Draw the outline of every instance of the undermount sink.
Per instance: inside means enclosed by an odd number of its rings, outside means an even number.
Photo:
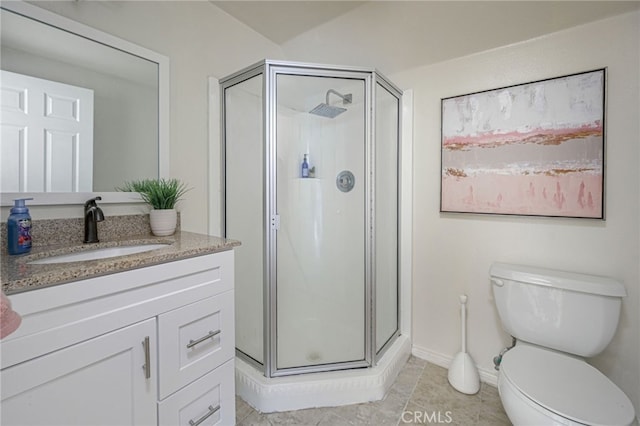
[[[95,260],[140,253],[168,247],[168,244],[140,244],[138,245],[120,246],[101,248],[66,254],[51,256],[28,262],[28,264],[49,264]]]

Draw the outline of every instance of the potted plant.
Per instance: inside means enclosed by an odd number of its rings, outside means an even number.
[[[123,187],[116,189],[120,191],[131,192],[138,192],[143,200],[151,206],[150,217],[150,225],[153,234],[157,236],[166,236],[171,235],[175,232],[177,221],[177,212],[175,208],[176,204],[190,188],[176,178],[168,179],[160,178],[162,179],[148,179],[126,182]]]

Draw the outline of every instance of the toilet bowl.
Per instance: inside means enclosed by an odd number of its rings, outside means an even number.
[[[501,356],[498,389],[506,413],[514,425],[631,425],[635,418],[634,407],[629,399],[614,383],[585,360],[602,352],[610,342],[617,328],[622,298],[626,296],[626,290],[620,282],[610,278],[518,265],[494,263],[489,271],[496,305],[503,329],[516,339],[516,345]]]
[[[524,344],[520,344],[503,355],[498,382],[498,390],[506,413],[514,425],[628,425],[633,422],[635,415],[631,401],[618,387],[599,371],[583,360],[547,349]]]

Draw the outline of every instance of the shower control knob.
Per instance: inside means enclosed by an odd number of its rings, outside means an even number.
[[[338,189],[342,192],[348,192],[352,190],[355,185],[355,177],[352,172],[348,171],[349,170],[345,170],[340,172],[337,176],[336,181],[336,185]]]

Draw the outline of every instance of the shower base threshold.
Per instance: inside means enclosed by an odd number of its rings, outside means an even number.
[[[326,407],[346,405],[381,400],[392,385],[399,372],[409,358],[411,351],[411,343],[408,337],[401,335],[385,353],[376,366],[369,368],[305,374],[272,378],[267,378],[253,366],[236,357],[235,361],[236,393],[253,408],[263,413],[277,412],[319,407]]]

